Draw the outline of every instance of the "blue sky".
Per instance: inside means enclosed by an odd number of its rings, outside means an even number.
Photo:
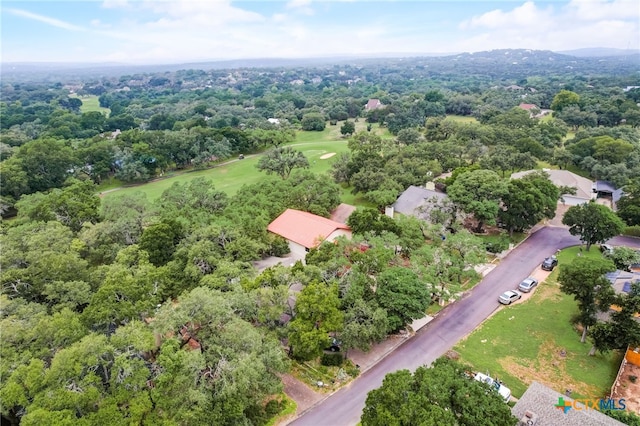
[[[276,57],[281,58],[357,55],[449,53],[470,52],[506,48],[540,49],[558,51],[589,47],[640,48],[640,6],[637,0],[611,0],[481,1],[473,0],[423,1],[297,0],[284,1],[176,0],[92,0],[61,1],[3,0],[0,7],[1,21],[1,58],[3,62],[74,62],[173,63],[227,59]]]

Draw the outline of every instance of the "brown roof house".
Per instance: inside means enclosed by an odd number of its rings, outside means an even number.
[[[324,241],[332,241],[340,236],[344,236],[351,237],[351,229],[345,224],[341,223],[310,213],[293,209],[288,209],[267,226],[268,231],[281,236],[287,240],[292,254],[304,258],[309,249],[316,247]]]
[[[378,99],[369,99],[365,107],[366,110],[373,110],[385,107],[385,105],[381,103],[382,102]]]

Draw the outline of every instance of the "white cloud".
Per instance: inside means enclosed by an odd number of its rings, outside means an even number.
[[[551,18],[551,9],[544,10],[537,8],[535,4],[529,1],[510,11],[506,12],[500,9],[494,10],[472,18],[470,20],[464,21],[460,24],[460,28],[465,29],[487,28],[491,29],[514,28],[525,28],[529,27],[538,28],[540,24],[545,22]]]
[[[573,0],[560,9],[549,6],[541,9],[533,1],[528,1],[510,10],[493,10],[464,21],[458,25],[463,34],[452,47],[458,51],[474,51],[504,48],[527,48],[545,50],[567,50],[586,47],[639,47],[640,37],[638,26],[638,15],[640,11],[636,0],[617,0],[613,1],[599,0]]]
[[[45,23],[52,26],[63,29],[74,31],[84,31],[84,28],[75,25],[58,19],[49,17],[42,15],[36,14],[25,10],[9,8],[5,10],[11,14],[25,18]]]
[[[612,1],[602,0],[571,0],[569,4],[565,8],[568,14],[577,19],[584,20],[603,20],[618,19],[622,20],[635,19],[640,19],[640,6],[636,0],[616,0]]]
[[[129,6],[128,0],[104,0],[102,4],[101,5],[102,8],[109,9],[117,9],[128,8]]]
[[[285,8],[293,11],[299,14],[311,16],[315,13],[311,6],[312,0],[290,0],[285,6]]]

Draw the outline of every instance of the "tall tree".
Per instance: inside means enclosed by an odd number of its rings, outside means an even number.
[[[590,331],[589,335],[593,339],[594,343],[589,355],[594,355],[596,350],[602,352],[606,352],[613,349],[624,349],[630,345],[635,346],[640,344],[640,324],[635,317],[640,311],[640,282],[632,283],[628,294],[617,294],[613,302],[619,309],[612,312],[609,320],[597,323]]]
[[[628,226],[640,225],[640,178],[636,178],[623,188],[623,195],[617,203],[617,215],[624,220]]]
[[[502,197],[502,207],[499,213],[499,218],[505,225],[511,234],[515,231],[522,231],[530,228],[544,218],[550,219],[554,217],[557,205],[557,201],[559,196],[559,190],[549,179],[547,173],[532,173],[520,179],[514,179],[509,181],[508,186],[508,193]]]
[[[287,146],[288,147],[277,147],[266,152],[259,160],[256,166],[259,170],[264,171],[268,174],[274,173],[278,175],[283,179],[287,179],[294,168],[309,168],[309,162],[302,152],[295,150],[291,147]]]
[[[581,342],[585,342],[589,327],[596,325],[598,312],[608,309],[612,301],[614,293],[611,285],[604,275],[616,269],[614,265],[610,260],[581,257],[561,268],[558,280],[560,284],[561,291],[567,294],[572,295],[578,304],[579,314],[578,320],[583,327]]]
[[[393,267],[385,270],[378,276],[376,294],[376,299],[379,305],[386,310],[388,315],[389,331],[395,331],[399,330],[413,320],[421,318],[426,315],[426,311],[431,299],[431,294],[426,285],[413,271],[405,268],[397,267]]]
[[[329,347],[329,333],[342,331],[343,323],[343,314],[339,309],[338,289],[336,285],[327,285],[323,283],[313,282],[306,286],[297,297],[295,307],[295,316],[289,325],[289,339],[292,356],[299,359],[308,360],[320,355],[323,349]]]
[[[586,203],[575,206],[571,206],[563,216],[562,223],[570,227],[569,231],[572,235],[576,235],[580,236],[581,241],[586,244],[586,250],[589,251],[592,244],[603,243],[612,237],[620,234],[624,228],[624,224],[620,218],[609,208],[591,201]]]
[[[407,369],[387,374],[381,387],[373,390],[368,393],[361,419],[362,426],[438,425],[465,425],[469,426],[483,424],[516,425],[518,421],[511,413],[509,406],[503,402],[497,393],[487,389],[487,385],[475,380],[466,374],[470,367],[446,358],[438,358],[430,368],[420,366],[412,375]]]
[[[501,178],[497,173],[490,170],[473,170],[465,173],[459,176],[451,186],[447,187],[447,193],[450,199],[460,207],[463,211],[473,214],[478,222],[477,229],[481,232],[485,223],[491,224],[495,223],[498,214],[501,198],[508,192],[507,182]]]

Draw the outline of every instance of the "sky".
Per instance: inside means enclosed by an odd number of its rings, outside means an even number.
[[[460,0],[368,0],[260,0],[242,1],[220,0],[82,0],[68,1],[46,0],[3,0],[0,4],[0,57],[3,62],[73,62],[147,64],[164,64],[252,58],[300,58],[356,56],[373,57],[386,55],[411,56],[422,54],[474,52],[498,49],[517,48],[559,51],[596,47],[640,50],[640,2],[636,0],[498,0],[494,1]]]

